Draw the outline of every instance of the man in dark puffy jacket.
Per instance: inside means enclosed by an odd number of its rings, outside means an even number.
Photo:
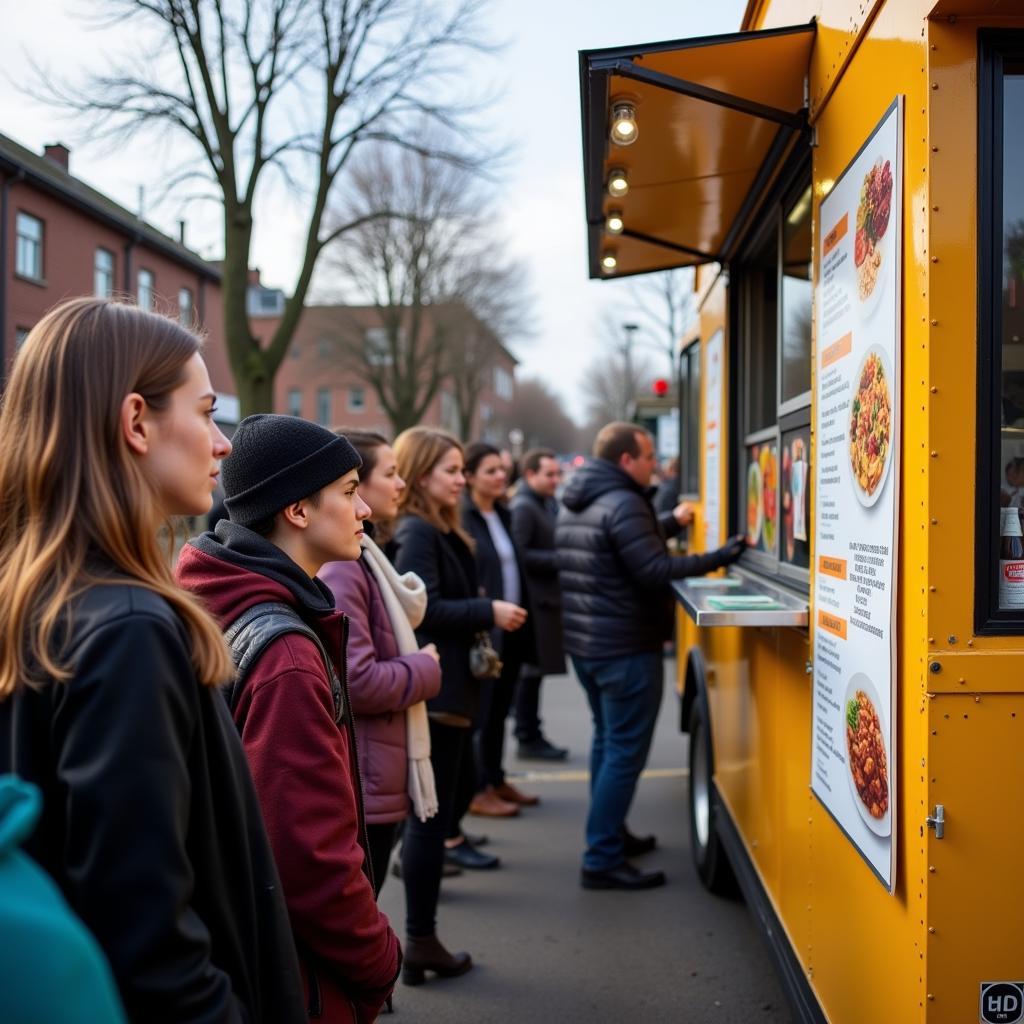
[[[594,724],[591,758],[591,802],[587,820],[581,884],[588,889],[643,889],[665,884],[661,871],[640,871],[626,857],[654,849],[655,839],[630,836],[625,827],[626,816],[648,755],[663,690],[662,645],[669,635],[672,619],[671,580],[705,573],[733,563],[743,551],[743,537],[735,537],[719,550],[702,555],[672,556],[666,550],[665,539],[678,533],[693,519],[690,507],[684,503],[658,518],[652,507],[650,481],[656,460],[651,434],[634,424],[614,421],[598,431],[591,459],[568,481],[556,530],[559,576],[562,589],[565,645],[591,706]]]

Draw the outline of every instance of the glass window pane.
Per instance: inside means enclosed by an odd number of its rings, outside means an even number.
[[[105,249],[96,249],[94,263],[94,294],[100,297],[109,297],[113,291],[114,265],[114,255]]]
[[[140,270],[138,274],[137,301],[140,308],[148,310],[153,308],[153,301],[154,297],[153,292],[154,281],[153,274],[147,270]]]
[[[1024,161],[1024,64],[1006,62],[1003,86],[1003,122],[1001,127],[1003,154],[1001,323],[997,325],[1001,358],[1001,457],[998,469],[1000,505],[1019,509],[1014,523],[1008,526],[1006,516],[1001,517],[1002,550],[1000,555],[999,608],[1024,610],[1024,579],[1019,578],[1020,564],[1008,570],[1005,563],[1021,560],[1021,538],[1013,534],[1021,528],[1024,502],[1024,181],[1019,173]]]
[[[15,271],[20,275],[36,279],[42,279],[42,259],[43,225],[41,220],[19,211],[16,218],[16,252]]]
[[[751,433],[775,425],[777,417],[776,382],[777,317],[778,301],[778,237],[775,230],[770,230],[754,251],[749,262],[743,267],[745,324],[743,328],[744,336],[746,390],[746,433]]]
[[[683,472],[681,476],[681,490],[687,494],[698,494],[700,486],[700,344],[692,345],[685,355],[688,366],[684,387],[686,391],[684,411],[683,464]]]
[[[783,403],[809,392],[811,387],[811,331],[813,292],[811,277],[812,243],[811,228],[812,192],[809,186],[785,213],[783,225],[782,328],[782,380],[781,399]]]
[[[179,322],[190,329],[193,325],[193,299],[191,291],[187,288],[182,288],[179,292],[178,300],[179,310]]]

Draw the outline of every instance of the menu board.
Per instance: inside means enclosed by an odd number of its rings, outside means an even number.
[[[723,330],[719,329],[713,334],[704,347],[704,366],[702,377],[704,384],[703,508],[704,512],[704,551],[712,551],[722,544],[720,505],[722,422],[722,411],[724,340]]]
[[[820,205],[819,262],[816,293],[818,336],[816,357],[815,496],[814,664],[812,790],[889,891],[895,888],[896,759],[895,688],[896,545],[898,533],[901,322],[902,98],[897,99]]]

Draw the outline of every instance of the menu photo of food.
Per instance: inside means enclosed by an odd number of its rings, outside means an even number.
[[[778,533],[779,511],[779,476],[777,446],[773,441],[750,448],[747,472],[747,540],[750,545],[770,553],[775,553]]]
[[[784,553],[786,562],[806,564],[806,558],[797,559],[798,545],[806,545],[808,540],[807,525],[807,494],[809,431],[806,427],[797,434],[783,437],[781,482]]]
[[[844,706],[848,776],[856,807],[868,828],[878,836],[887,836],[891,834],[889,759],[887,753],[885,730],[878,709],[880,705],[872,682],[864,673],[855,673],[848,684]]]
[[[893,187],[893,181],[890,161],[879,158],[865,176],[861,188],[856,220],[856,232],[854,242],[854,262],[857,273],[859,298],[863,304],[875,297],[871,305],[872,310],[877,301],[876,287],[884,256],[883,242],[890,222]]]
[[[881,495],[891,460],[892,418],[893,400],[891,371],[888,367],[888,358],[881,346],[871,346],[865,354],[854,381],[854,392],[851,402],[849,433],[849,449],[851,476],[854,492],[860,503],[866,507],[874,506]]]

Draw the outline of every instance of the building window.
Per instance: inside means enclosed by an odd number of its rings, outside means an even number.
[[[301,389],[294,388],[288,390],[288,414],[295,417],[301,417],[302,413],[302,394]]]
[[[440,392],[440,410],[441,428],[454,433],[458,434],[459,424],[458,409],[453,395],[447,391]]]
[[[680,377],[679,385],[680,407],[679,428],[682,434],[679,445],[679,492],[689,496],[699,495],[700,485],[701,345],[698,340],[681,353],[679,369]]]
[[[497,365],[494,370],[494,390],[497,396],[506,401],[511,401],[514,396],[514,381],[511,373],[503,367]]]
[[[809,583],[809,536],[801,524],[807,523],[807,482],[810,478],[811,328],[813,299],[810,170],[805,162],[790,167],[735,264],[735,373],[732,400],[738,409],[739,436],[732,451],[736,483],[734,513],[737,532],[746,532],[750,550],[747,556],[749,564],[767,573]],[[698,453],[692,446],[696,435],[688,421],[683,423],[682,480],[687,493],[698,474]],[[693,408],[699,401],[699,387],[689,398],[682,396],[684,418],[691,422]],[[805,514],[797,515],[792,502],[800,501]]]
[[[978,289],[978,480],[976,491],[975,625],[979,634],[1024,634],[1024,598],[1019,574],[1024,520],[1024,181],[1019,173],[1024,156],[1024,32],[991,29],[979,32],[978,89],[979,146],[978,223],[979,272]]]
[[[179,322],[186,327],[192,328],[194,324],[194,309],[193,296],[191,290],[187,288],[181,288],[178,295],[179,317]]]
[[[41,280],[43,276],[43,221],[28,214],[19,212],[16,218],[16,274],[36,280]]]
[[[322,336],[318,341],[317,346],[318,356],[322,359],[328,358],[331,354],[332,350],[332,344],[331,339]]]
[[[22,327],[17,327],[15,331],[15,347],[17,351],[21,348],[30,332],[30,329]]]
[[[94,294],[99,297],[109,297],[113,294],[115,259],[114,254],[104,248],[96,248],[94,262]]]
[[[301,347],[297,341],[292,343],[289,350],[290,358],[297,361],[301,356]]]
[[[139,307],[144,310],[151,310],[154,306],[154,276],[152,272],[141,268],[138,273],[137,286],[137,303]]]
[[[330,389],[325,388],[317,389],[316,406],[316,417],[319,424],[326,427],[331,425],[333,420],[332,409],[332,398]]]
[[[349,412],[361,412],[365,410],[366,402],[364,386],[352,386],[348,390],[347,408]]]
[[[381,327],[366,328],[364,337],[367,363],[371,366],[388,366],[392,364],[393,360],[389,335],[387,328]]]

